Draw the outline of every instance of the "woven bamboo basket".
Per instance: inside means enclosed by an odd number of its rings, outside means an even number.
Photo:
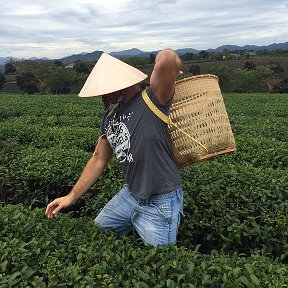
[[[236,144],[229,120],[219,85],[217,76],[209,74],[186,78],[178,81],[177,80],[174,97],[169,117],[179,129],[172,125],[168,125],[169,132],[172,143],[173,151],[178,167],[181,168],[206,159],[219,155],[232,152],[236,150]]]

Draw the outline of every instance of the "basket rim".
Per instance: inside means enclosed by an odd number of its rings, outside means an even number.
[[[219,83],[219,79],[218,76],[217,76],[213,74],[203,74],[199,75],[191,76],[189,77],[177,80],[176,83],[177,84],[188,81],[193,81],[205,78],[210,79],[216,79]]]

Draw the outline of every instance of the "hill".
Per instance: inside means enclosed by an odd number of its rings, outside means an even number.
[[[247,45],[243,46],[231,45],[225,45],[218,47],[214,49],[207,49],[207,51],[222,52],[226,49],[231,51],[242,50],[253,51],[266,50],[271,51],[279,49],[288,50],[288,42],[284,42],[286,43],[272,44],[265,46]],[[86,53],[76,54],[59,59],[57,59],[61,61],[65,64],[73,63],[77,60],[86,61],[97,61],[103,52],[101,51],[95,51],[91,53]],[[136,48],[108,53],[115,57],[123,57],[127,58],[134,57],[149,57],[150,54],[157,54],[159,50],[153,51],[143,51]],[[201,51],[193,48],[182,48],[174,50],[180,55],[187,53],[192,53],[196,54]]]
[[[264,46],[248,45],[243,46],[231,45],[226,45],[220,46],[216,48],[210,48],[206,51],[222,52],[226,49],[230,51],[242,50],[253,51],[265,50],[269,51],[273,51],[279,49],[284,50],[288,50],[288,42],[283,43],[277,43],[279,44],[274,43],[269,45]],[[57,59],[58,60],[65,64],[71,64],[78,60],[83,61],[97,61],[104,51],[97,50],[89,53],[83,52],[79,54],[75,54],[61,58]],[[127,58],[132,57],[149,57],[150,54],[157,54],[159,50],[151,51],[143,51],[137,48],[131,48],[131,49],[119,51],[115,51],[110,53],[109,54],[115,57],[123,57]],[[193,48],[181,48],[174,50],[180,55],[187,53],[192,53],[196,54],[201,51]],[[0,57],[0,69],[3,69],[4,65],[12,59],[15,61],[22,60],[14,57]],[[46,61],[50,59],[46,58],[38,58],[32,57],[28,60],[39,61]]]
[[[288,42],[284,42],[286,43],[277,43],[279,44],[274,43],[266,46],[246,45],[245,46],[229,45],[224,45],[214,49],[207,49],[207,51],[222,52],[226,49],[231,51],[242,50],[253,51],[257,51],[264,50],[271,51],[279,49],[284,50],[288,50]]]
[[[99,59],[103,52],[104,51],[93,51],[95,52],[87,53],[74,54],[70,56],[69,56],[59,59],[63,64],[70,64],[76,62],[77,60],[84,61],[94,61]]]

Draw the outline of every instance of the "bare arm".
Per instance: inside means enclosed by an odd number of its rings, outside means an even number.
[[[181,73],[180,70],[182,65],[179,57],[176,52],[170,49],[161,50],[157,55],[155,59],[155,63],[153,71],[150,80],[150,84],[154,93],[158,100],[162,104],[166,104],[170,100],[174,93],[176,77]]]
[[[53,218],[63,208],[69,207],[73,204],[99,179],[112,156],[112,150],[110,145],[106,139],[100,138],[96,146],[95,151],[93,155],[87,163],[80,177],[71,191],[68,195],[56,199],[49,204],[47,206],[45,213],[48,218]]]

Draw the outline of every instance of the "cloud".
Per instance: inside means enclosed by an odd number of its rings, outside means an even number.
[[[34,56],[41,57],[60,58],[71,54],[101,50],[108,52],[126,49],[135,47],[147,51],[151,51],[169,47],[174,49],[191,47],[197,49],[215,48],[224,44],[247,45],[245,44],[266,45],[273,43],[276,36],[278,42],[286,42],[288,38],[287,5],[287,1],[276,0],[272,1],[264,0],[237,0],[233,1],[223,0],[208,1],[186,0],[147,0],[143,1],[135,0],[107,0],[103,1],[85,0],[14,0],[1,3],[0,32],[1,56],[30,57]]]

